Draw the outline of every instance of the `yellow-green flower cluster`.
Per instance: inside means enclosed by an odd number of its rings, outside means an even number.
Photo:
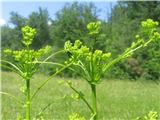
[[[23,63],[26,63],[35,61],[39,59],[44,55],[51,51],[51,47],[49,46],[45,46],[47,47],[37,50],[39,51],[31,50],[27,50],[25,49],[13,51],[9,49],[4,50],[4,53],[9,56],[12,56],[15,60],[15,61]]]
[[[159,23],[154,21],[151,19],[147,19],[146,21],[142,21],[141,24],[141,26],[144,28],[148,28],[146,29],[150,28],[154,28],[158,26],[159,24]]]
[[[147,19],[146,21],[142,21],[141,24],[141,33],[143,34],[139,35],[136,35],[136,39],[137,39],[139,43],[139,41],[143,42],[143,46],[145,47],[146,46],[151,42],[153,41],[154,42],[158,41],[159,39],[160,41],[160,34],[157,29],[157,26],[160,24],[158,22],[154,21],[151,19]],[[147,39],[149,40],[145,42],[145,39]]]
[[[64,48],[67,53],[68,53],[69,57],[72,57],[69,59],[75,62],[79,62],[77,60],[80,58],[86,58],[90,53],[89,48],[85,46],[83,46],[81,41],[80,40],[76,40],[74,44],[73,44],[69,41],[65,42]]]
[[[30,46],[28,45],[32,44],[33,39],[36,33],[36,29],[32,28],[28,26],[26,26],[22,28],[22,32],[23,38],[22,43],[27,46]]]
[[[152,20],[153,19],[149,19],[145,21],[142,21],[141,24],[141,32],[140,32],[141,34],[135,36],[135,37],[137,41],[132,43],[131,47],[127,48],[123,54],[121,55],[121,59],[124,59],[131,56],[135,51],[136,50],[142,47],[145,47],[149,45],[149,43],[158,41],[159,39],[160,41],[160,33],[158,31],[156,27],[157,27],[159,23]]]
[[[146,36],[150,39],[152,39],[152,41],[157,41],[160,37],[160,35],[157,29],[157,26],[160,24],[156,21],[151,20],[153,19],[147,19],[146,21],[142,21],[141,23],[141,27],[142,31],[141,31],[143,35],[143,36],[147,37]]]
[[[97,22],[91,22],[87,25],[87,29],[88,29],[90,35],[95,35],[99,33],[101,25],[101,22],[99,21]]]
[[[108,63],[111,56],[111,53],[104,53],[100,50],[96,50],[93,52],[91,52],[89,48],[84,45],[81,44],[83,43],[78,40],[76,40],[74,44],[69,41],[68,40],[65,44],[65,49],[66,53],[68,53],[70,58],[69,60],[73,62],[74,62],[75,65],[81,66],[81,68],[83,68],[83,72],[85,72],[85,74],[87,73],[84,70],[89,71],[90,71],[88,75],[85,76],[88,76],[88,78],[86,78],[88,82],[94,83],[98,83],[100,81],[103,69],[104,66]],[[94,73],[95,74],[90,74],[90,73]]]
[[[72,58],[69,60],[76,60],[74,61],[81,60],[81,61],[84,60],[90,62],[92,58],[93,61],[97,61],[99,63],[100,61],[104,62],[108,61],[107,60],[111,55],[111,53],[104,53],[100,50],[96,50],[92,53],[88,47],[84,45],[81,44],[83,43],[79,40],[76,40],[74,44],[69,41],[65,42],[65,47],[64,45],[65,50],[69,55]]]

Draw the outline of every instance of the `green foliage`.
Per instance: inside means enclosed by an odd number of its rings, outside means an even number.
[[[96,21],[98,20],[97,15],[97,9],[94,4],[90,3],[82,3],[75,2],[66,4],[65,5],[61,10],[57,12],[56,16],[56,20],[54,20],[52,26],[51,24],[50,34],[53,41],[53,45],[59,49],[59,48],[63,48],[64,42],[66,42],[66,40],[71,40],[69,41],[73,42],[78,38],[82,40],[82,41],[87,43],[88,38],[86,26],[90,21]]]
[[[159,61],[160,55],[159,51],[160,52],[159,50],[160,46],[159,47],[156,45],[155,44],[155,48],[153,48],[145,53],[149,56],[147,57],[146,58],[146,59],[143,64],[142,64],[145,69],[146,69],[147,75],[143,77],[147,78],[145,79],[159,80],[160,78],[160,66]],[[160,45],[160,41],[159,40],[159,45]]]
[[[8,26],[2,26],[1,29],[1,49],[2,51],[7,48],[14,49],[20,49],[22,46],[21,42],[19,41],[21,41],[19,37],[19,36],[16,31]],[[4,54],[2,53],[1,53],[2,55]]]
[[[27,18],[24,17],[15,12],[11,12],[11,15],[10,20],[13,25],[14,28],[11,28],[9,30],[11,29],[11,32],[7,34],[8,33],[3,33],[2,38],[2,40],[5,45],[2,47],[12,47],[14,49],[18,49],[22,48],[22,46],[21,42],[20,42],[23,37],[22,33],[21,32],[21,28],[26,25],[30,25],[28,26],[35,28],[37,33],[34,37],[34,39],[32,43],[31,47],[35,49],[39,49],[39,48],[43,47],[48,44],[51,44],[51,41],[49,33],[50,25],[48,25],[48,22],[52,20],[49,17],[48,11],[45,9],[39,8],[39,10],[28,15],[30,16]],[[3,26],[2,31],[7,30]],[[12,39],[9,38],[11,37]]]
[[[128,18],[133,19],[141,19],[141,20],[149,18],[156,20],[160,19],[159,18],[160,12],[159,14],[160,6],[160,2],[158,1],[153,1],[149,2],[141,1],[143,2],[135,1],[136,2],[132,1],[122,1],[124,2],[120,2],[122,6],[123,4],[125,8],[127,5],[127,9],[128,8],[126,13],[128,17]]]
[[[17,30],[21,30],[22,27],[25,26],[26,22],[26,18],[20,15],[16,12],[11,12],[10,15],[11,15],[10,19],[11,23],[13,23],[14,26],[15,24],[15,29]],[[20,31],[19,32],[20,34]]]

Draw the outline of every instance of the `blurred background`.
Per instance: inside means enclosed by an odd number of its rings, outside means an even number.
[[[65,41],[69,40],[73,42],[78,39],[87,45],[90,41],[86,27],[89,22],[96,21],[101,21],[102,23],[101,34],[99,42],[96,44],[96,48],[102,50],[106,52],[112,52],[113,57],[115,57],[122,53],[126,48],[130,46],[133,41],[135,41],[135,35],[139,33],[140,29],[140,25],[141,21],[150,18],[156,21],[160,22],[160,1],[108,1],[79,2],[74,1],[70,2],[65,1],[55,2],[50,1],[46,2],[41,1],[37,2],[33,2],[29,1],[21,2],[1,1],[1,16],[0,20],[1,30],[1,54],[2,58],[7,59],[5,55],[3,54],[3,50],[9,48],[15,50],[24,48],[21,42],[22,38],[21,29],[23,26],[28,25],[37,29],[37,34],[35,38],[31,47],[34,49],[38,49],[47,45],[51,45],[53,47],[53,51],[57,51],[63,49],[64,43]],[[125,61],[120,63],[111,70],[110,73],[105,75],[104,78],[119,79],[131,79],[135,80],[139,79],[156,80],[160,80],[160,41],[155,44],[151,44],[146,48],[142,50],[138,51],[130,58]],[[55,67],[50,65],[44,67],[39,71],[45,74],[49,75],[55,72]],[[54,61],[58,61],[63,63],[67,56],[63,55],[63,54],[51,59]],[[77,77],[77,74],[74,74],[68,70],[66,70],[60,75],[71,77]],[[2,69],[6,71],[8,70]]]

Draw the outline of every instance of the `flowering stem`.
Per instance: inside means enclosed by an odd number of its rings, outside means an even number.
[[[93,120],[97,120],[97,104],[96,91],[96,85],[91,83],[90,85],[91,85],[92,99],[92,104],[93,114],[92,112],[93,116]],[[93,58],[93,53],[95,50],[96,45],[95,47],[96,43],[96,41],[97,39],[95,34],[94,38],[92,51],[91,60],[91,65],[92,71],[91,75],[92,77],[92,81],[94,81],[95,77],[95,75],[94,68],[95,70],[94,65],[93,61],[94,63]]]
[[[26,82],[26,89],[27,87],[26,94],[26,120],[30,120],[30,79],[27,79]]]
[[[138,46],[135,48],[131,50],[126,53],[124,53],[120,55],[116,58],[112,60],[112,61],[107,64],[106,65],[105,67],[104,65],[103,73],[108,72],[111,67],[120,61],[126,58],[126,56],[130,54],[131,53],[132,53],[137,50],[143,47],[141,44],[140,46]]]
[[[91,84],[92,96],[92,105],[93,113],[91,113],[95,116],[93,116],[93,120],[97,120],[97,104],[96,91],[96,85],[95,84]]]

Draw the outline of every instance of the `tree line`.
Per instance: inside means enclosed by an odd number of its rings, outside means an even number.
[[[105,20],[100,20],[98,17],[98,13],[99,11],[96,7],[94,3],[80,3],[76,2],[70,3],[66,3],[64,7],[56,13],[56,19],[51,19],[47,10],[47,9],[38,8],[40,10],[33,12],[26,18],[16,12],[11,12],[10,22],[14,25],[14,29],[6,25],[1,27],[1,47],[2,51],[6,48],[16,49],[15,50],[22,48],[23,46],[20,42],[22,38],[21,29],[23,26],[28,25],[36,29],[38,34],[36,36],[31,47],[35,49],[38,49],[48,44],[52,46],[54,51],[62,49],[65,41],[69,40],[73,42],[78,39],[82,41],[85,45],[90,45],[91,38],[88,38],[86,26],[89,22],[101,21],[102,25],[101,34],[99,38],[99,42],[96,43],[96,48],[108,52],[112,52],[114,57],[116,56],[124,51],[135,39],[135,36],[138,32],[140,35],[140,28],[139,26],[141,21],[150,18],[156,21],[160,22],[160,1],[119,1],[115,6],[111,7],[111,12]],[[138,51],[135,55],[129,58],[125,61],[120,63],[112,69],[108,75],[103,77],[109,78],[134,79],[138,79],[140,78],[145,79],[160,80],[160,41],[153,45],[152,44],[142,51]],[[55,68],[51,66],[46,66],[41,70],[48,74],[54,73]],[[56,59],[52,58],[53,61],[59,61],[64,62],[66,55],[59,55]],[[78,76],[66,69],[62,74],[69,76]],[[6,56],[2,52],[2,57]],[[103,14],[108,14],[107,12]]]

